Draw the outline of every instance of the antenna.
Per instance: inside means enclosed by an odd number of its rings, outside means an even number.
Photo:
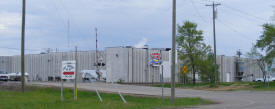
[[[70,48],[70,19],[68,19],[67,24],[67,42],[68,40],[67,44],[68,42],[68,48]]]
[[[98,30],[99,29],[95,28],[96,42],[96,65],[95,63],[96,67],[96,73],[98,76],[98,80],[100,80],[101,76],[101,72],[99,70],[98,55],[98,32],[97,34]]]

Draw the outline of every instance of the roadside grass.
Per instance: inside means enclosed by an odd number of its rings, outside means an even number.
[[[220,91],[229,91],[244,90],[267,91],[275,91],[275,82],[269,82],[269,86],[267,82],[266,85],[262,82],[232,82],[224,83],[226,82],[221,82],[217,85],[212,84],[208,83],[205,83],[201,82],[203,83],[189,84],[176,84],[176,88],[181,88],[192,89],[203,90]],[[159,84],[155,84],[157,85],[152,85],[152,86],[156,87],[160,87],[163,85]],[[165,84],[164,87],[169,88],[170,88],[171,85],[169,84]]]
[[[0,109],[147,109],[164,108],[183,107],[201,105],[211,104],[213,102],[199,98],[177,98],[174,104],[170,103],[170,99],[166,99],[162,102],[161,98],[152,97],[138,96],[134,96],[126,95],[124,96],[127,101],[127,105],[123,103],[118,94],[100,93],[103,100],[103,102],[100,102],[95,92],[83,91],[78,91],[78,100],[76,101],[73,100],[73,90],[69,89],[64,89],[64,102],[60,102],[60,90],[55,88],[45,88],[31,87],[27,87],[29,90],[24,93],[18,91],[5,89],[0,90]]]

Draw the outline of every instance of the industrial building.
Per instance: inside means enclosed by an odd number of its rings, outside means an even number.
[[[106,64],[106,66],[101,66],[101,70],[106,70],[106,82],[110,82],[137,83],[157,83],[161,82],[161,77],[163,72],[164,80],[166,82],[170,82],[170,76],[171,68],[170,66],[171,62],[170,49],[160,48],[152,49],[154,48],[145,48],[123,47],[108,47],[103,51],[98,51],[99,61]],[[61,65],[62,61],[69,60],[75,60],[75,52],[52,52],[44,54],[29,54],[25,56],[25,70],[29,75],[28,80],[33,81],[43,81],[56,80],[60,79],[61,69]],[[217,57],[217,64],[220,66],[219,70],[220,74],[220,81],[224,82],[245,81],[251,81],[259,77],[263,77],[260,69],[256,63],[255,60],[243,58],[239,58],[234,56],[226,56],[222,55]],[[79,81],[81,79],[80,71],[84,70],[96,70],[95,62],[96,64],[96,51],[81,51],[77,53],[78,71],[79,73],[77,77]],[[0,56],[0,70],[10,73],[13,72],[20,72],[20,56]],[[176,73],[181,71],[181,68],[183,64],[182,61],[176,60]],[[176,75],[176,82],[180,82],[180,79],[178,75]],[[195,76],[199,79],[199,74]],[[274,69],[275,65],[271,68]]]

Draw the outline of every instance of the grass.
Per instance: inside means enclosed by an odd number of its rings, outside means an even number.
[[[275,82],[271,82],[269,83],[269,87],[262,82],[233,82],[227,83],[221,82],[216,86],[213,84],[205,83],[187,84],[176,84],[176,88],[184,88],[193,89],[206,90],[223,91],[230,91],[243,90],[247,90],[264,91],[275,91]],[[152,85],[155,87],[159,87],[163,86],[160,84],[156,84],[158,85]],[[164,87],[169,88],[170,88],[170,84],[165,84]]]
[[[64,89],[64,95],[65,99],[63,103],[60,100],[60,90],[52,88],[46,88],[28,87],[29,91],[23,93],[16,91],[6,90],[0,89],[0,109],[147,109],[164,108],[181,107],[201,105],[209,104],[212,102],[210,101],[199,98],[177,98],[174,104],[171,104],[169,99],[165,99],[164,103],[160,98],[150,97],[146,97],[128,96],[130,95],[124,96],[128,103],[126,104],[123,103],[118,94],[113,94],[101,93],[102,99],[103,97],[103,102],[99,102],[98,98],[95,92],[83,91],[78,91],[78,100],[76,101],[73,100],[73,91],[69,89]]]

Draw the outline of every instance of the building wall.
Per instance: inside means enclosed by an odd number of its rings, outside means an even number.
[[[106,48],[105,50],[107,57],[106,55],[107,73],[107,82],[115,81],[116,82],[120,80],[121,80],[128,83],[145,83],[160,82],[161,71],[159,66],[151,66],[149,62],[150,62],[152,58],[151,55],[153,53],[160,53],[161,51],[161,56],[163,61],[169,61],[169,53],[168,51],[156,50],[149,49],[133,48]]]
[[[107,82],[116,82],[120,81],[128,83],[152,83],[161,82],[161,75],[162,71],[160,66],[151,66],[150,62],[152,59],[151,53],[161,53],[161,57],[164,65],[163,70],[165,82],[169,82],[171,75],[171,54],[169,51],[153,49],[129,48],[117,47],[112,48],[107,48],[103,51],[99,52],[100,56],[106,64],[102,69],[107,71]],[[44,81],[48,81],[48,76],[55,77],[60,77],[61,67],[61,62],[67,60],[75,60],[75,52],[54,52],[47,54],[34,54],[26,55],[25,58],[26,65],[25,71],[29,73],[29,80],[35,81],[39,80]],[[220,67],[219,69],[221,82],[232,82],[236,81],[235,74],[236,65],[235,63],[237,58],[230,56],[217,56],[217,63]],[[79,72],[82,70],[94,70],[97,68],[94,66],[95,60],[95,51],[84,51],[82,52],[78,52],[78,57],[77,55]],[[0,56],[0,69],[9,73],[14,72],[20,72],[20,56]],[[247,59],[241,59],[245,63],[244,76],[243,81],[251,81],[256,78],[262,77],[262,74],[255,60]],[[176,64],[176,82],[179,82],[180,79],[178,74],[181,70],[183,62],[177,59]],[[78,75],[78,80],[81,80],[81,74]],[[253,77],[251,76],[253,73]],[[230,75],[230,77],[226,76]]]
[[[41,54],[34,54],[26,55],[25,58],[25,72],[29,73],[29,80],[34,81],[39,81],[37,80],[44,81],[48,81],[48,76],[55,77],[60,77],[61,71],[61,67],[62,61],[69,60],[75,60],[75,52],[55,52],[57,53]],[[95,59],[95,51],[85,51],[83,52],[79,52],[77,53],[78,67],[78,72],[82,70],[95,70],[95,65],[94,67]],[[9,73],[14,72],[21,72],[21,67],[20,56],[0,56],[0,69]],[[103,52],[99,52],[100,56],[103,58],[103,62],[105,62],[105,53]],[[79,72],[78,75],[78,80],[81,80],[81,75]],[[101,68],[106,70],[106,67]]]

